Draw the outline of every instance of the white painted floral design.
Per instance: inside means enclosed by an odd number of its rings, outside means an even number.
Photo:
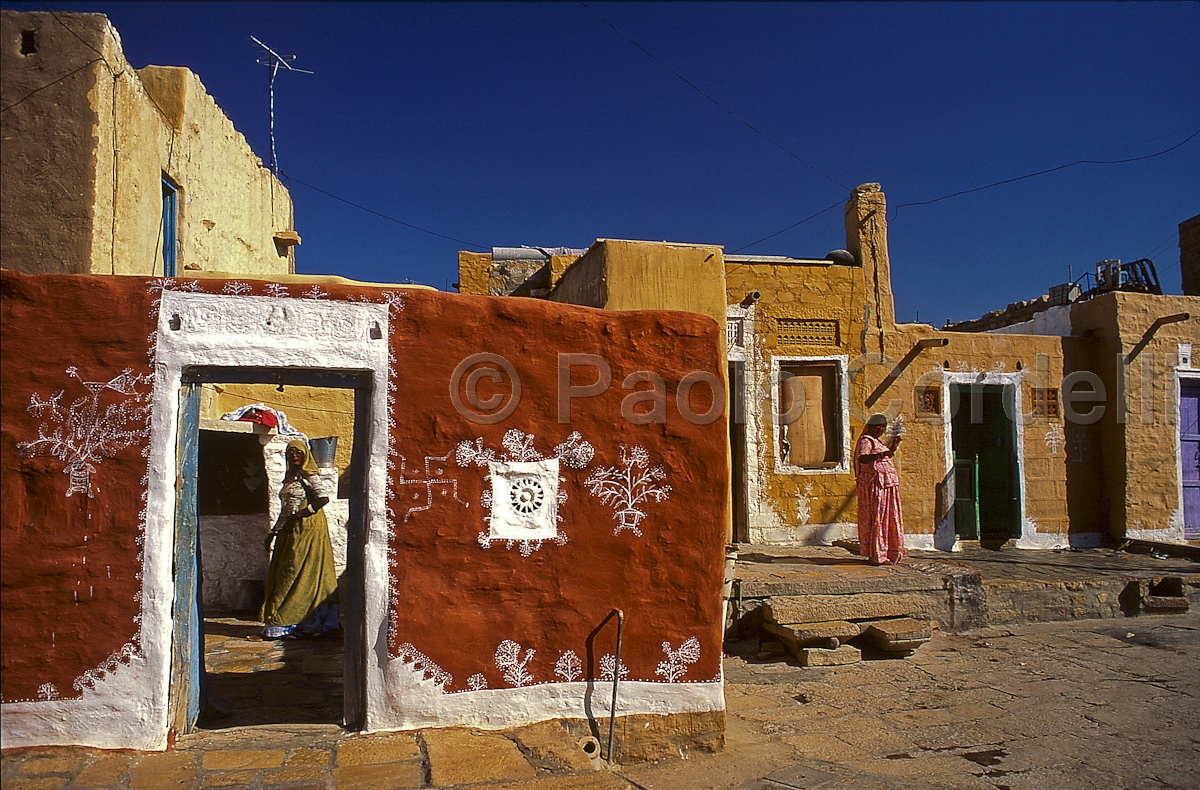
[[[1065,445],[1065,435],[1061,424],[1057,423],[1051,423],[1044,436],[1044,443],[1050,449],[1053,456],[1057,456],[1058,451]]]
[[[498,669],[502,670],[506,681],[516,687],[527,685],[533,682],[534,678],[526,669],[527,664],[532,660],[536,651],[532,648],[526,650],[523,660],[521,656],[521,645],[512,640],[503,640],[495,651],[495,663]]]
[[[48,418],[38,426],[38,439],[17,444],[18,452],[25,457],[52,456],[64,462],[69,481],[66,496],[85,494],[90,498],[94,497],[92,477],[101,461],[134,444],[148,435],[149,400],[146,393],[138,390],[138,386],[152,381],[153,375],[136,375],[129,367],[108,382],[84,381],[73,366],[65,371],[80,382],[89,392],[65,407],[60,403],[66,390],[61,390],[45,400],[32,393],[27,411],[35,417]],[[111,390],[127,397],[101,410],[100,397],[105,390]]]
[[[584,482],[592,495],[598,497],[603,503],[612,507],[617,525],[614,530],[615,535],[626,529],[638,536],[642,535],[639,525],[646,515],[645,511],[637,507],[652,499],[660,503],[669,497],[671,486],[657,484],[667,476],[663,465],[650,466],[648,453],[641,445],[629,448],[621,444],[620,449],[622,468],[616,466],[596,469]]]
[[[548,460],[546,456],[535,448],[535,436],[514,428],[505,432],[501,443],[503,450],[500,454],[485,445],[482,437],[459,441],[455,451],[455,461],[461,467],[475,466],[487,469],[492,462],[530,463]],[[484,519],[490,529],[478,532],[477,541],[482,548],[489,549],[492,545],[503,541],[507,550],[518,546],[521,555],[527,557],[541,548],[545,539],[498,538],[491,534],[493,500],[490,471],[480,501],[485,512]],[[581,470],[590,463],[595,453],[593,446],[582,438],[580,432],[572,432],[564,442],[555,446],[549,458],[557,458],[562,466]],[[566,491],[559,487],[554,490],[555,522],[560,524],[564,521],[560,510],[568,498]],[[551,540],[558,545],[565,545],[569,539],[560,526]],[[565,481],[565,477],[559,475],[559,482]],[[543,498],[550,493],[543,491]]]
[[[601,681],[613,682],[614,675],[618,674],[616,658],[613,654],[605,654],[599,662],[600,676]],[[621,661],[619,668],[619,680],[626,680],[629,675],[628,667]]]
[[[797,517],[801,525],[807,525],[811,517],[812,489],[812,484],[808,482],[803,492],[797,494]]]
[[[582,663],[576,652],[569,650],[560,655],[555,667],[555,675],[561,678],[566,682],[571,682],[582,676]]]
[[[685,640],[677,650],[672,650],[670,643],[665,640],[662,644],[662,651],[667,654],[667,659],[659,663],[655,673],[663,676],[667,682],[674,683],[688,671],[688,665],[696,663],[700,656],[700,644],[697,637],[693,636]]]
[[[467,684],[470,691],[476,691],[488,689],[488,684],[485,676],[481,673],[476,673],[468,678]]]

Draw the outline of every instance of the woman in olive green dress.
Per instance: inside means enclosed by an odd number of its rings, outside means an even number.
[[[318,472],[306,442],[300,439],[292,439],[286,449],[287,472],[280,491],[281,509],[279,518],[265,540],[269,549],[275,541],[265,587],[265,596],[261,617],[264,624],[263,637],[270,639],[315,635],[339,629],[338,588],[331,541],[326,516],[320,511],[330,501],[316,490],[313,479]]]

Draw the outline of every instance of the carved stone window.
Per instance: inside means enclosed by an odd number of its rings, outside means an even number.
[[[779,318],[777,322],[777,343],[781,346],[838,346],[840,342],[838,321],[834,320],[812,319],[793,319]]]
[[[744,343],[744,323],[745,319],[740,317],[729,317],[727,320],[727,346],[731,348],[741,348]]]
[[[1056,419],[1060,417],[1059,400],[1059,393],[1057,388],[1040,388],[1034,387],[1032,391],[1032,414],[1033,418]]]

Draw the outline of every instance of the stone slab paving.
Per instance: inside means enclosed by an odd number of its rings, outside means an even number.
[[[711,755],[693,755],[689,760],[624,766],[620,773],[646,790],[729,788],[744,790],[783,790],[805,788],[828,790],[955,788],[986,790],[1133,790],[1143,788],[1200,788],[1200,613],[1184,615],[1026,624],[953,634],[935,631],[931,641],[906,660],[873,660],[846,667],[802,668],[782,659],[758,660],[756,641],[730,646],[738,654],[726,660],[728,723],[726,751]]]

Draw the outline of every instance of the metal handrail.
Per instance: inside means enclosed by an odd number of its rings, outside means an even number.
[[[615,609],[618,620],[614,669],[613,674],[613,689],[611,706],[608,739],[608,750],[607,761],[610,766],[613,762],[613,752],[615,725],[615,720],[621,663],[621,649],[623,630],[624,614],[621,609]]]

